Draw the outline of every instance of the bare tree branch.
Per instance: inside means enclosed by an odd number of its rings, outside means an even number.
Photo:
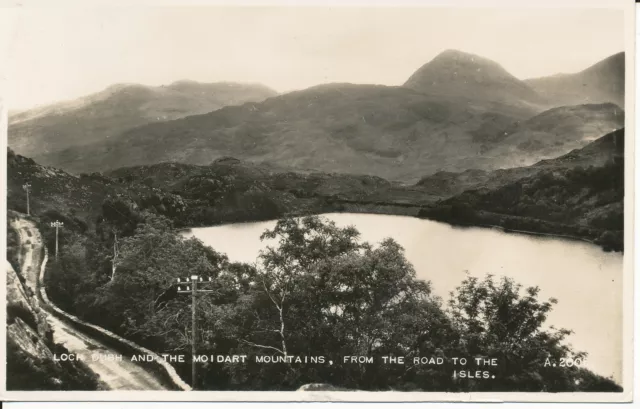
[[[263,348],[272,349],[286,356],[286,353],[279,349],[271,346],[257,344],[243,339],[239,339],[241,340],[239,341],[255,347]]]

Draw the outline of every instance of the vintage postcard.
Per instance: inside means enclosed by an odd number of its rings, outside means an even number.
[[[631,402],[633,369],[634,19],[633,1],[450,1],[234,4],[221,2],[148,0],[129,2],[85,1],[21,2],[2,6],[2,86],[3,172],[2,246],[6,253],[1,355],[7,357],[0,381],[4,400],[409,401],[472,401]]]

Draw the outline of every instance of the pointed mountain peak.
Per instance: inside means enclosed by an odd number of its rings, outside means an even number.
[[[535,92],[524,83],[512,75],[496,62],[481,56],[453,49],[449,49],[442,52],[418,69],[407,81],[404,86],[420,92],[444,94],[463,94],[493,100],[498,99],[502,100],[511,96],[522,99],[536,99]]]
[[[450,81],[454,81],[459,79],[476,82],[482,82],[489,81],[493,78],[507,78],[511,80],[519,81],[504,69],[504,68],[494,61],[477,55],[457,50],[449,49],[439,54],[429,62],[425,64],[412,75],[405,85],[413,88],[411,84],[417,85],[425,79],[442,83],[442,80]]]

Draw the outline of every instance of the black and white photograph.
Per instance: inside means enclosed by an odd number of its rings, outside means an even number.
[[[634,130],[634,2],[625,0],[592,1],[388,3],[238,4],[146,1],[114,5],[104,1],[0,8],[2,43],[0,110],[6,140],[3,244],[6,260],[3,399],[188,400],[454,401],[459,400],[625,402],[632,397]]]

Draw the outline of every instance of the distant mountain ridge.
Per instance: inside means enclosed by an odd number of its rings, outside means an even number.
[[[247,102],[258,102],[278,94],[263,85],[228,83],[199,83],[192,81],[179,81],[166,86],[155,87],[136,84],[115,84],[100,92],[76,99],[17,113],[9,117],[9,144],[17,153],[37,157],[43,154],[72,146],[82,145],[115,137],[127,130],[144,124],[175,119],[191,115],[210,112],[229,105],[237,105]]]
[[[624,109],[625,103],[624,99],[625,87],[625,52],[619,52],[577,73],[569,74],[558,74],[550,76],[530,79],[523,81],[541,95],[559,105],[589,104],[612,102]]]
[[[150,116],[158,113],[162,113],[161,109],[166,109],[168,114],[175,110],[174,116],[183,113],[190,115],[209,112],[224,106],[259,101],[278,94],[273,90],[261,84],[248,84],[228,82],[205,83],[189,80],[179,80],[168,85],[150,86],[133,83],[122,83],[114,84],[101,91],[71,100],[55,103],[17,112],[9,115],[9,124],[15,124],[49,115],[63,115],[99,102],[114,98],[118,100],[139,100],[144,103],[153,104],[153,101],[144,99],[156,98],[168,104],[175,102],[168,99],[169,97],[184,98],[176,102],[189,102],[188,106],[165,107],[156,101],[158,112],[142,111],[142,114]],[[204,112],[195,112],[194,109],[204,110]],[[251,98],[253,93],[256,99]],[[202,106],[198,107],[199,102]]]
[[[232,97],[226,99],[231,105],[188,116],[185,111],[195,112],[202,107],[198,94],[209,95],[207,84],[180,81],[158,90],[140,86],[122,85],[111,87],[105,96],[92,99],[80,109],[76,106],[69,108],[73,114],[32,114],[30,120],[15,115],[10,131],[9,145],[17,152],[31,151],[38,162],[76,173],[113,170],[122,167],[168,162],[204,165],[225,156],[304,171],[334,172],[371,175],[413,184],[426,174],[442,171],[457,172],[467,169],[491,170],[499,168],[529,165],[539,160],[555,157],[586,145],[591,139],[624,126],[624,110],[611,102],[558,106],[550,103],[548,95],[541,95],[529,84],[516,78],[496,62],[468,53],[448,49],[416,71],[403,86],[359,85],[344,83],[325,84],[264,99],[264,89],[258,92],[262,99],[243,103]],[[167,102],[157,95],[182,95]],[[584,70],[615,74],[615,70],[592,69]],[[211,84],[220,95],[220,84]],[[605,60],[600,66],[611,66]]]
[[[528,165],[538,160],[557,156],[585,145],[593,138],[624,126],[624,111],[612,104],[600,107],[584,106],[556,108],[529,119],[501,114],[490,114],[454,98],[447,99],[397,87],[334,84],[283,95],[260,103],[225,108],[207,114],[134,128],[115,139],[69,149],[40,158],[44,164],[59,167],[77,173],[109,170],[127,166],[146,165],[162,162],[180,162],[203,166],[220,157],[229,156],[258,163],[265,162],[289,168],[355,174],[365,174],[412,183],[424,175],[441,171],[461,171],[467,169],[491,169]],[[484,130],[488,121],[498,120],[490,130]]]
[[[507,123],[522,121],[531,116],[531,112],[514,110],[489,102],[480,106],[467,104],[466,98],[428,95],[407,88],[372,85],[327,84],[270,98],[262,103],[248,103],[241,106],[229,106],[213,112],[134,128],[114,138],[89,145],[73,147],[61,152],[36,158],[47,165],[60,167],[73,172],[102,171],[122,167],[171,161],[203,165],[223,156],[232,156],[240,159],[271,163],[287,167],[370,175],[409,181],[446,166],[457,170],[474,165],[478,148],[471,142],[471,133],[483,126],[487,109],[502,110],[498,115]]]

